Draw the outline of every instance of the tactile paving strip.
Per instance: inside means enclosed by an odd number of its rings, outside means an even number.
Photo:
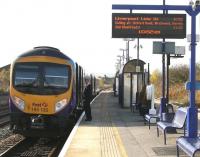
[[[112,123],[112,120],[109,111],[109,106],[104,106],[106,105],[110,105],[105,102],[105,101],[109,99],[104,98],[107,96],[103,93],[100,99],[101,99],[101,103],[97,103],[97,105],[99,105],[98,109],[102,110],[100,112],[100,138],[101,152],[101,156],[104,157],[119,157],[124,156],[122,152],[121,153],[121,148],[119,148],[120,142],[118,137],[119,135],[117,131]]]

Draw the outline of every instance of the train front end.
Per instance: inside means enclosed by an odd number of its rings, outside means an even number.
[[[44,135],[53,133],[58,135],[67,129],[69,122],[69,117],[74,111],[76,102],[75,98],[74,87],[74,65],[73,61],[59,51],[55,49],[49,48],[37,48],[30,51],[20,56],[13,64],[11,68],[10,96],[9,107],[10,105],[11,119],[11,127],[15,133],[19,133],[28,136],[42,136],[42,131]]]

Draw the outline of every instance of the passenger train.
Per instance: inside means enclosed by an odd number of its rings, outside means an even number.
[[[11,128],[15,133],[19,133],[28,136],[42,136],[55,134],[60,135],[65,132],[71,123],[71,119],[76,117],[78,113],[83,110],[82,103],[82,96],[84,88],[84,73],[83,68],[59,50],[55,48],[51,47],[35,47],[34,49],[27,52],[19,56],[14,62],[11,66],[10,83],[10,96],[9,103],[11,124]],[[95,77],[91,77],[91,83],[93,87],[93,94],[96,95],[95,84]]]

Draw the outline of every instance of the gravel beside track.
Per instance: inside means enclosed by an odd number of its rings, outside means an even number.
[[[1,157],[5,156],[6,152],[8,152],[14,147],[26,138],[22,137],[24,136],[18,135],[12,135],[8,137],[7,138],[0,141],[0,155]]]
[[[5,126],[0,128],[0,142],[4,139],[12,135],[12,131],[9,130],[9,125]]]
[[[2,157],[40,157],[55,157],[58,155],[60,148],[63,144],[66,139],[62,138],[48,139],[50,138],[22,138],[20,142],[18,142],[18,144],[13,143],[9,143],[8,145],[12,145],[14,146],[3,154],[2,153]]]
[[[8,124],[9,124],[10,121],[9,116],[9,109],[8,100],[8,96],[6,95],[0,95],[0,128]]]

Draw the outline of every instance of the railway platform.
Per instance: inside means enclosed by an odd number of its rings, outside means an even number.
[[[60,154],[59,157],[75,157],[73,156],[82,157],[155,157],[160,156],[171,157],[176,156],[176,138],[183,134],[167,134],[167,145],[163,145],[163,134],[158,138],[156,134],[156,127],[152,126],[150,131],[147,125],[144,125],[144,121],[142,117],[136,112],[132,112],[128,109],[120,108],[118,101],[118,97],[114,97],[112,92],[108,91],[104,91],[106,92],[101,92],[99,96],[95,99],[91,105],[93,118],[91,122],[84,121],[85,117],[80,120],[80,124],[77,128],[73,135],[69,137]],[[180,152],[180,157],[181,155],[185,156],[183,152]]]

